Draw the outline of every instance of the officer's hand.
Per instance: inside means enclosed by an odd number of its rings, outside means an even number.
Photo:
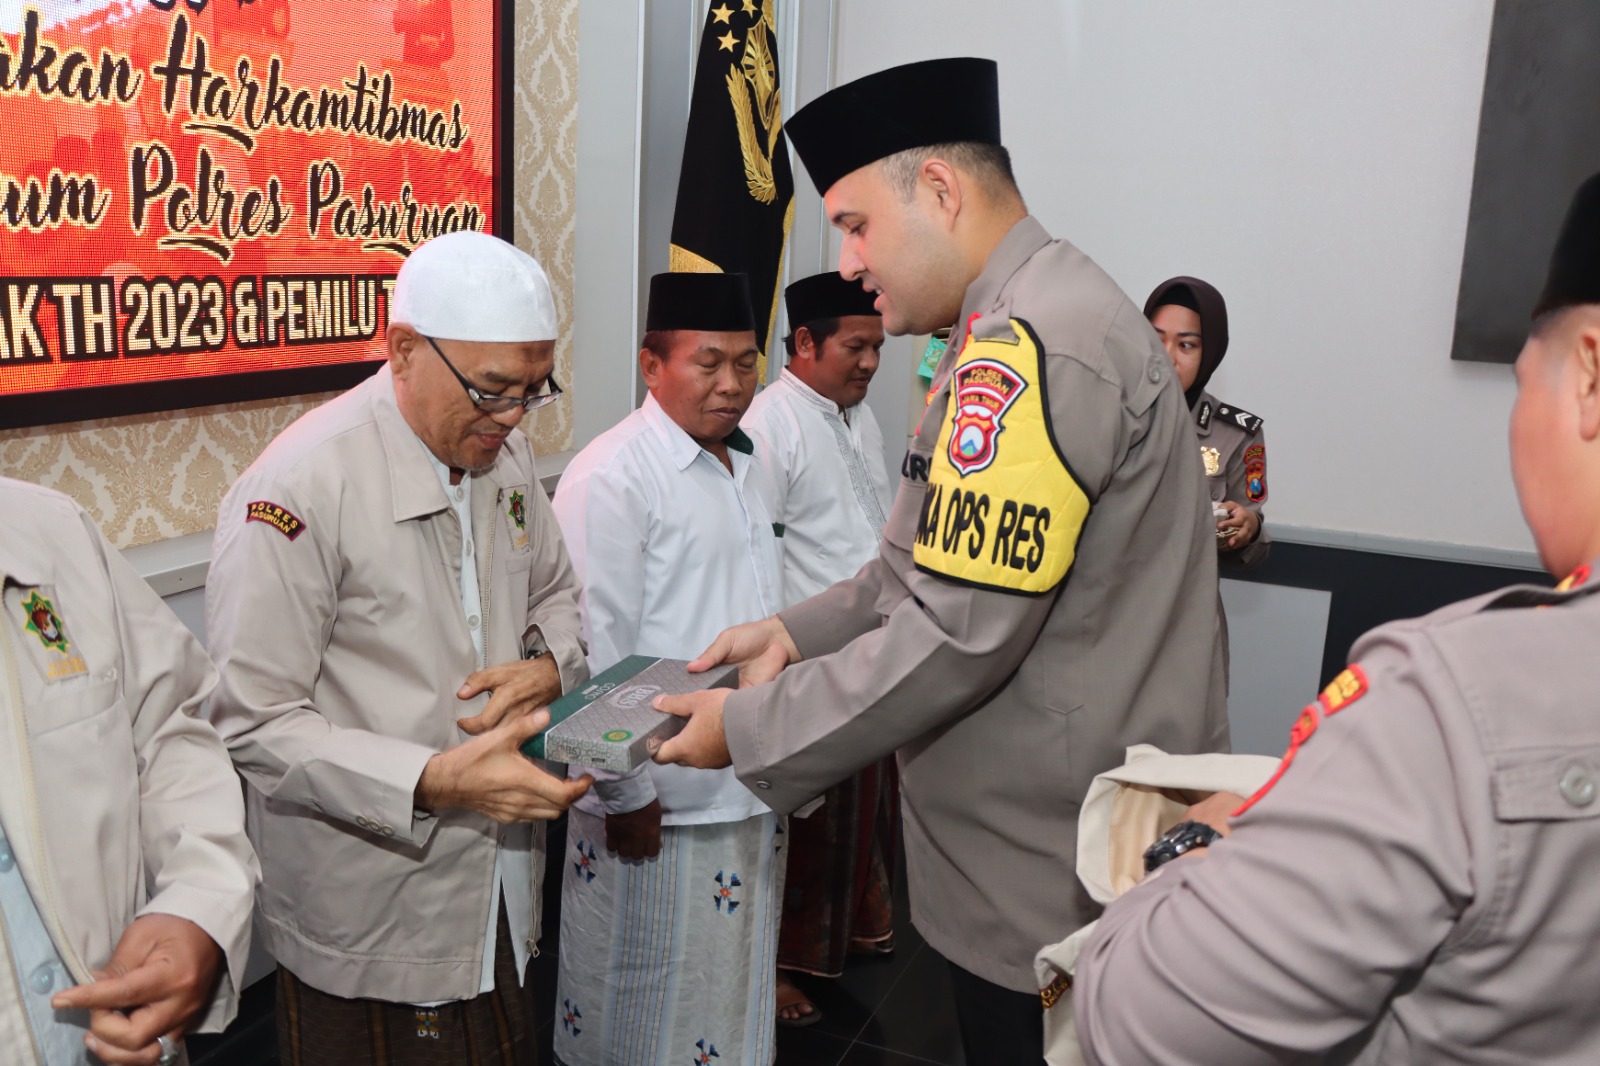
[[[1184,820],[1195,821],[1209,826],[1225,836],[1231,834],[1230,821],[1232,813],[1247,802],[1245,797],[1229,792],[1217,792],[1191,807],[1185,812]]]
[[[470,735],[480,735],[498,725],[509,717],[517,717],[548,705],[562,694],[562,685],[558,669],[553,656],[546,654],[530,660],[522,660],[491,666],[470,675],[457,693],[458,699],[468,700],[485,691],[492,692],[490,700],[478,715],[458,720],[458,725]]]
[[[741,668],[741,688],[771,681],[789,665],[800,661],[801,656],[785,626],[774,616],[763,620],[726,629],[713,642],[710,647],[687,666],[690,673],[701,672],[723,664],[738,664]]]
[[[127,927],[106,966],[93,972],[94,982],[65,990],[51,999],[54,1010],[89,1009],[91,1026],[83,1041],[91,1053],[112,1066],[151,1066],[161,1056],[157,1038],[165,1034],[177,1041],[199,1018],[215,991],[223,955],[217,944],[197,924],[170,914],[149,914],[136,919]]]
[[[1218,522],[1217,527],[1219,531],[1232,531],[1229,536],[1218,540],[1219,548],[1225,551],[1239,550],[1254,542],[1260,530],[1260,518],[1254,511],[1233,501],[1223,501],[1220,505],[1229,512],[1228,517]]]
[[[719,688],[678,696],[658,696],[653,702],[654,709],[689,719],[682,732],[662,745],[654,756],[654,761],[661,764],[673,764],[700,769],[718,769],[730,766],[732,762],[724,731],[723,718],[724,703],[731,690]]]
[[[502,824],[554,819],[580,798],[592,784],[591,776],[571,781],[549,774],[520,753],[519,746],[548,726],[549,713],[542,709],[501,724],[455,748],[433,756],[425,766],[416,788],[416,804],[430,810],[453,808],[474,810]]]
[[[622,859],[634,861],[657,857],[661,849],[662,841],[661,827],[662,809],[658,798],[639,810],[622,814],[607,814],[605,820],[606,848]]]

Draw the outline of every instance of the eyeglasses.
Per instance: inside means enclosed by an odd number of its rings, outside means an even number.
[[[474,406],[481,411],[491,414],[502,413],[521,406],[524,412],[536,410],[553,402],[564,392],[551,374],[544,380],[545,389],[537,394],[520,397],[514,397],[484,392],[476,387],[454,367],[433,338],[423,336],[463,387]]]

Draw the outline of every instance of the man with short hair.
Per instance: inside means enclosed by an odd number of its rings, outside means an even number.
[[[284,1062],[346,1066],[425,1057],[430,1063],[534,1064],[535,1017],[523,979],[539,934],[544,832],[529,822],[555,817],[589,786],[557,777],[524,758],[517,748],[549,721],[542,707],[587,678],[577,607],[578,586],[519,421],[560,392],[552,377],[556,320],[547,278],[533,258],[490,235],[462,231],[425,242],[409,256],[396,279],[386,340],[388,363],[366,382],[298,420],[275,440],[223,498],[207,590],[208,631],[223,679],[209,710],[247,784],[251,832],[264,866],[258,925],[278,965],[279,1046]]]
[[[570,814],[562,905],[555,1052],[563,1066],[673,1066],[684,1061],[714,1061],[727,1066],[767,1066],[774,1060],[772,975],[783,870],[780,821],[727,770],[698,770],[647,763],[626,774],[589,769],[597,784]],[[594,674],[631,655],[687,659],[724,627],[770,614],[781,596],[780,551],[763,471],[740,424],[755,394],[758,348],[745,275],[682,273],[653,277],[639,367],[649,393],[641,407],[583,449],[563,474],[554,505],[584,587],[580,605]]]
[[[757,396],[745,421],[758,442],[757,454],[775,488],[775,518],[784,528],[784,607],[792,606],[853,575],[875,555],[892,500],[881,431],[865,398],[878,364],[885,333],[871,294],[832,270],[792,283],[784,293],[791,334],[784,340],[790,359],[780,378]],[[777,990],[778,1022],[791,1025],[813,1024],[822,1016],[784,969],[837,978],[850,952],[889,953],[893,944],[893,877],[899,829],[898,779],[892,758],[885,758],[827,791],[822,807],[805,817],[791,819]]]
[[[244,809],[224,746],[197,711],[217,677],[201,646],[76,504],[58,492],[0,477],[0,738],[0,928],[0,1059],[43,1066],[178,1063],[184,1034],[197,1027],[219,1032],[236,1014],[250,936],[250,900],[260,872],[244,831]]]
[[[693,721],[657,757],[702,766],[728,765],[776,810],[791,810],[868,763],[898,749],[913,920],[929,944],[950,961],[968,1066],[1042,1060],[1042,1007],[1031,964],[1037,949],[1094,918],[1095,908],[1075,879],[1077,810],[1095,774],[1122,764],[1128,746],[1149,742],[1176,754],[1226,749],[1213,525],[1184,399],[1168,358],[1139,310],[1088,257],[1029,217],[999,138],[998,68],[984,59],[943,59],[890,69],[834,89],[798,111],[785,128],[843,235],[839,273],[873,290],[888,334],[922,334],[953,325],[877,556],[856,576],[770,619],[721,635],[698,664],[742,662],[750,687],[660,701]]]
[[[1517,398],[1510,417],[1511,468],[1524,515],[1548,572],[1566,576],[1556,588],[1519,585],[1382,627],[1355,643],[1351,664],[1301,716],[1277,776],[1249,801],[1222,794],[1196,809],[1179,829],[1196,847],[1112,903],[1079,956],[1076,975],[1077,1029],[1087,1060],[1100,1066],[1183,1063],[1241,1066],[1308,1060],[1383,1064],[1592,1063],[1600,1061],[1600,1023],[1593,992],[1600,984],[1600,910],[1594,902],[1600,875],[1600,718],[1595,709],[1593,654],[1600,630],[1600,349],[1600,174],[1581,186],[1563,228],[1516,372]]]

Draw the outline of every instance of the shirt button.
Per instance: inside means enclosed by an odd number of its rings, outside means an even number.
[[[1161,376],[1159,368],[1152,366],[1149,371],[1149,380],[1153,383],[1157,383],[1161,380]]]
[[[467,619],[469,627],[476,630],[480,624],[480,620],[479,616],[474,614]]]
[[[357,825],[362,828],[371,828],[371,822],[364,816],[357,816],[355,820]]]
[[[759,789],[766,790],[771,789],[771,782],[764,780],[759,780],[755,783]]]
[[[458,485],[454,489],[454,499],[461,502],[464,498],[464,488]]]
[[[469,539],[464,542],[464,554],[469,557],[473,555],[474,549],[473,542]]]
[[[1597,797],[1597,787],[1594,778],[1584,767],[1574,765],[1568,768],[1560,780],[1559,789],[1568,803],[1575,807],[1585,807],[1591,805]]]
[[[388,825],[384,825],[381,830],[381,834],[386,837],[393,837],[395,832],[394,828]]]
[[[31,990],[38,994],[43,995],[49,994],[55,986],[55,966],[50,963],[45,963],[36,968],[28,978],[28,983]]]
[[[14,855],[7,840],[0,838],[0,874],[10,873],[15,867]]]

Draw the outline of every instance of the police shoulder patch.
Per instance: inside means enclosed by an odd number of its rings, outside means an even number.
[[[1219,404],[1215,413],[1216,418],[1243,430],[1252,436],[1259,431],[1263,423],[1263,419],[1244,410],[1224,404]]]
[[[948,408],[933,455],[912,558],[919,569],[961,585],[1035,596],[1053,590],[1069,572],[1091,501],[1062,455],[1051,424],[1042,344],[1026,321],[1010,318],[969,336],[948,376]]]
[[[281,506],[269,501],[262,500],[247,503],[246,522],[260,522],[271,526],[293,542],[306,528],[305,523],[299,518]]]
[[[1323,691],[1318,700],[1326,717],[1331,717],[1366,694],[1368,690],[1368,681],[1363,669],[1358,665],[1352,665],[1337,676]]]

